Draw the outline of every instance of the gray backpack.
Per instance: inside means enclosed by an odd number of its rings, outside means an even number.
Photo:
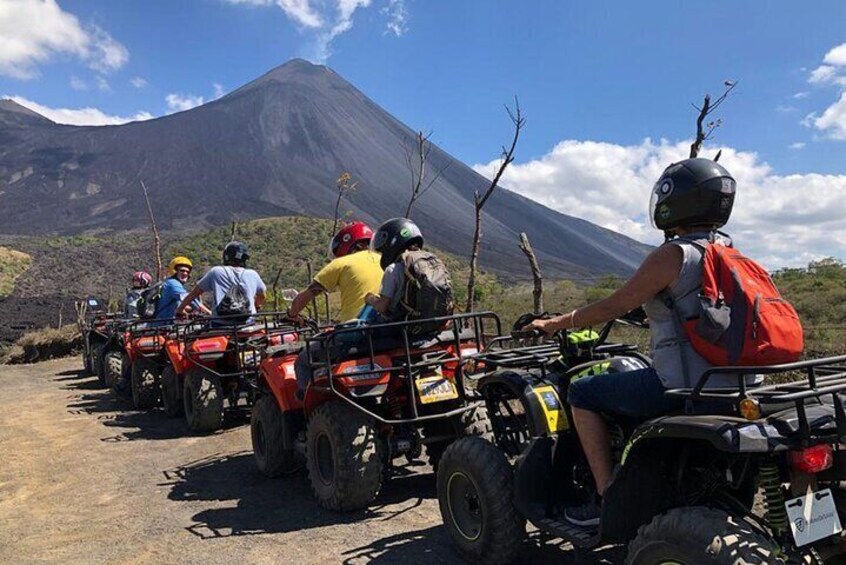
[[[452,315],[454,311],[454,302],[450,275],[444,263],[429,251],[407,251],[401,255],[399,262],[403,265],[405,277],[404,285],[401,291],[399,307],[401,317],[406,320],[424,320]],[[432,322],[413,325],[408,332],[413,335],[432,333],[440,330],[443,322]]]
[[[236,282],[226,292],[217,306],[216,311],[217,316],[223,317],[225,322],[233,324],[245,324],[251,315],[251,302],[242,283],[242,277],[246,269],[239,274],[235,273],[236,277]]]

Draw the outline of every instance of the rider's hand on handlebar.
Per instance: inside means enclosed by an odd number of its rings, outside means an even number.
[[[544,334],[552,336],[558,328],[554,326],[553,319],[537,319],[521,328],[521,332],[531,332],[534,330],[538,330]]]

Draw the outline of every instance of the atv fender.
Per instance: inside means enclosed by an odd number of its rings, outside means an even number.
[[[552,455],[555,441],[551,436],[532,438],[515,465],[514,478],[514,504],[518,511],[531,522],[536,524],[547,516],[549,503],[554,497],[550,490],[556,479],[553,475]]]
[[[494,372],[479,379],[477,389],[485,399],[491,413],[491,403],[494,395],[485,391],[491,391],[496,387],[501,387],[508,391],[511,397],[519,400],[523,406],[527,417],[528,432],[530,437],[540,437],[566,430],[570,427],[567,415],[561,403],[556,387],[530,371],[508,370],[502,370]]]
[[[302,410],[304,404],[296,398],[297,385],[294,367],[294,356],[286,357],[269,357],[262,361],[259,368],[259,378],[275,398],[278,406],[283,413],[293,410]]]

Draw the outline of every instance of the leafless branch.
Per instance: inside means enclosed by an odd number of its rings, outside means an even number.
[[[469,312],[474,311],[476,276],[480,245],[482,234],[481,229],[482,209],[497,187],[504,172],[514,159],[514,152],[516,148],[520,133],[525,123],[525,118],[523,118],[517,97],[515,95],[515,107],[514,111],[506,105],[506,110],[514,128],[514,132],[510,148],[503,147],[499,166],[490,184],[484,193],[474,192],[475,226],[471,254],[466,311]]]
[[[703,142],[711,138],[715,129],[722,125],[722,119],[705,123],[705,118],[719,107],[738,83],[738,81],[724,81],[725,90],[720,97],[712,103],[710,95],[706,93],[702,107],[698,108],[693,105],[699,112],[696,123],[696,137],[690,148],[690,158],[697,158],[700,152]]]
[[[530,243],[526,233],[520,233],[520,249],[528,258],[532,274],[534,286],[533,287],[534,314],[540,314],[544,311],[543,300],[543,282],[539,264]]]
[[[140,184],[142,188],[148,212],[152,230],[154,237],[154,249],[156,268],[156,281],[160,280],[162,275],[161,243],[159,233],[156,224],[153,211],[146,186],[143,180],[139,180]]]
[[[338,193],[334,213],[334,219],[332,231],[330,235],[330,239],[337,233],[339,222],[340,224],[340,205],[344,196],[354,192],[359,184],[356,182],[350,183],[352,177],[349,172],[343,172],[336,182]]]
[[[405,217],[410,217],[413,206],[429,189],[451,165],[452,160],[436,171],[435,175],[427,181],[427,164],[432,148],[430,140],[432,132],[425,134],[419,130],[415,137],[415,145],[413,149],[407,140],[404,144],[406,163],[409,170],[411,182],[410,191],[410,198],[405,213]]]

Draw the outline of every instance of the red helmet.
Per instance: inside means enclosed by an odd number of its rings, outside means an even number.
[[[330,248],[332,255],[337,258],[348,255],[353,249],[357,243],[362,242],[368,244],[373,235],[373,231],[371,227],[362,222],[354,222],[344,226],[331,240]]]
[[[151,275],[145,271],[137,271],[133,274],[132,283],[134,288],[145,288],[149,287],[153,280]]]

